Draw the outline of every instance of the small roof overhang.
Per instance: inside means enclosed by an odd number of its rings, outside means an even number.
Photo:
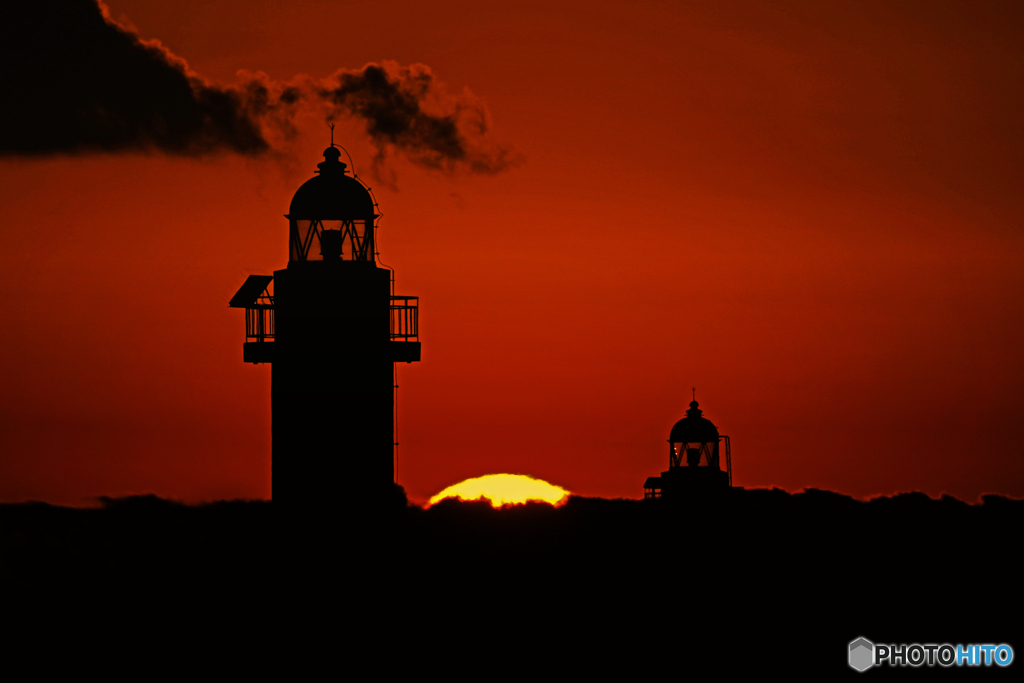
[[[229,307],[241,308],[245,308],[253,304],[267,287],[268,287],[274,276],[256,275],[250,275],[229,302]]]

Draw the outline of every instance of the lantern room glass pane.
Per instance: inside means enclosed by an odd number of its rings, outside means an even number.
[[[699,461],[697,465],[701,467],[712,466],[717,462],[720,469],[721,466],[719,444],[716,440],[709,442],[699,442],[677,443],[672,444],[674,454],[678,458],[680,465],[684,467],[688,466],[688,458],[690,455],[690,449],[696,449],[699,453]]]
[[[305,260],[305,248],[313,222],[309,220],[290,220],[289,249],[289,261],[300,261]]]
[[[325,220],[321,221],[294,219],[290,222],[289,261],[322,261],[325,257],[329,259],[358,260],[374,261],[373,243],[373,220],[344,221],[340,220]]]

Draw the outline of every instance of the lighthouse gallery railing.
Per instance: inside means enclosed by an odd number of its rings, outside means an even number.
[[[392,340],[411,341],[418,341],[418,297],[412,296],[391,296],[390,323],[390,335]]]
[[[392,296],[390,308],[390,339],[397,341],[418,341],[418,296]],[[258,303],[254,303],[246,307],[246,341],[266,341],[275,339],[274,311],[273,296],[265,295],[258,298]]]

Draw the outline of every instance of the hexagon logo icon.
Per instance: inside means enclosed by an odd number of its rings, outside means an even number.
[[[849,645],[849,665],[856,670],[862,672],[869,668],[873,665],[874,655],[874,644],[862,637],[852,641]]]

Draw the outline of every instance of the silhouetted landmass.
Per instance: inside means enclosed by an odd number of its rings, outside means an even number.
[[[0,505],[0,552],[4,584],[34,590],[57,587],[66,597],[101,596],[97,604],[143,605],[147,609],[197,610],[255,622],[282,638],[300,631],[317,641],[345,625],[347,647],[372,649],[390,642],[401,655],[393,666],[428,665],[463,654],[505,656],[513,667],[548,652],[566,672],[606,667],[694,672],[714,666],[762,671],[765,658],[786,670],[854,674],[846,665],[846,644],[860,635],[877,642],[1020,643],[1019,543],[1024,502],[990,494],[977,504],[910,493],[861,502],[829,491],[745,490],[673,506],[641,501],[573,497],[560,509],[535,503],[496,510],[486,503],[449,500],[425,510],[405,504],[399,490],[390,509],[348,508],[285,515],[267,502],[229,502],[190,507],[151,496],[109,500],[99,509],[70,509],[36,503]],[[891,669],[870,674],[910,675],[908,670]],[[943,673],[923,667],[930,677]]]

